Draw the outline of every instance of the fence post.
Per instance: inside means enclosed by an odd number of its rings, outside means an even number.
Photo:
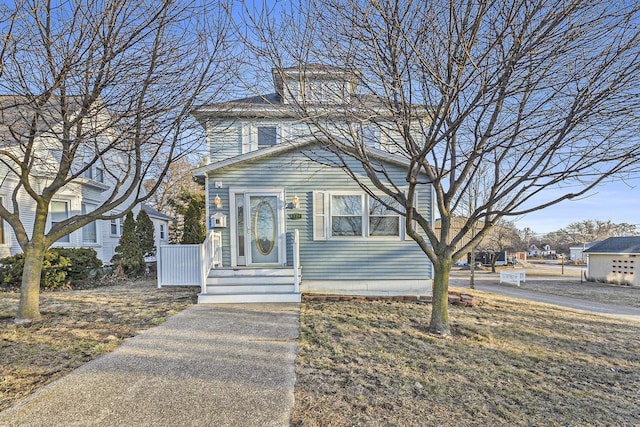
[[[294,228],[293,241],[294,245],[293,250],[293,256],[294,278],[294,292],[299,294],[300,290],[300,285],[299,274],[300,270],[299,261],[299,230]]]

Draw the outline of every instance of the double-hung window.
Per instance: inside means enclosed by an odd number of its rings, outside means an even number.
[[[387,237],[400,236],[400,215],[393,209],[400,210],[400,205],[396,200],[388,196],[382,196],[378,198],[369,197],[369,223],[369,236],[376,236]]]
[[[118,219],[111,219],[110,224],[110,235],[115,237],[120,236],[121,236],[121,222],[120,218],[116,218]]]
[[[87,179],[93,179],[92,166],[88,163],[85,162],[83,166],[84,167],[88,168],[84,171],[82,176]]]
[[[4,226],[4,222],[0,217],[0,244],[6,244],[5,233]],[[4,204],[4,200],[3,196],[0,196],[0,205],[2,205]]]
[[[318,191],[314,193],[313,221],[314,240],[324,240],[332,238],[400,238],[402,233],[401,210],[399,204],[392,198],[387,196],[371,197],[364,193],[325,192]]]
[[[344,237],[363,236],[363,225],[364,199],[363,195],[331,195],[330,203],[331,207],[330,211],[331,215],[331,237]]]
[[[62,201],[52,201],[50,207],[50,211],[51,225],[52,227],[61,222],[69,218],[68,202]],[[66,243],[70,242],[69,233],[59,239],[57,242]]]
[[[84,244],[97,244],[97,225],[95,221],[82,227],[82,240]],[[97,206],[92,204],[86,203],[82,203],[81,206],[82,214],[84,215],[95,210]]]

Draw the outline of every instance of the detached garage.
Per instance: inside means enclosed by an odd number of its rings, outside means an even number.
[[[636,286],[640,286],[640,236],[635,236],[631,237],[612,237],[598,243],[587,249],[585,252],[588,256],[587,265],[587,274],[588,280],[595,281],[599,281]]]

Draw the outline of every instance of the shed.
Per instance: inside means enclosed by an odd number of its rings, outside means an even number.
[[[600,281],[611,283],[625,284],[635,286],[640,286],[640,236],[631,236],[627,237],[612,237],[598,243],[584,251],[588,255],[587,266],[587,276],[589,280]]]

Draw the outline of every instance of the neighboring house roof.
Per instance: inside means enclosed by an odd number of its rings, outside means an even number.
[[[580,250],[587,249],[603,241],[596,241],[594,242],[587,242],[583,244],[571,246],[570,249]]]
[[[141,204],[141,209],[147,213],[150,218],[154,218],[156,219],[169,221],[173,221],[173,218],[160,212],[159,211],[144,203]]]
[[[287,152],[294,149],[301,148],[308,145],[317,144],[316,138],[307,138],[299,141],[283,143],[268,147],[252,151],[220,161],[197,168],[192,171],[192,174],[197,177],[203,177],[208,173],[220,170],[247,161],[254,160],[277,155]],[[405,158],[380,150],[372,148],[368,148],[368,154],[372,157],[380,161],[407,167],[409,163]]]
[[[600,253],[601,254],[640,254],[640,236],[631,236],[627,237],[611,237],[594,245],[585,251],[584,252],[592,254]]]
[[[62,116],[59,98],[53,97],[43,106],[38,107],[36,101],[32,98],[20,95],[0,95],[0,140],[2,143],[11,142],[15,142],[17,138],[27,138],[31,132],[30,125],[34,116],[38,113],[40,118],[36,121],[36,136],[46,132],[52,132],[54,126],[62,122]],[[83,96],[66,96],[66,106],[71,113],[80,109],[83,101]]]

